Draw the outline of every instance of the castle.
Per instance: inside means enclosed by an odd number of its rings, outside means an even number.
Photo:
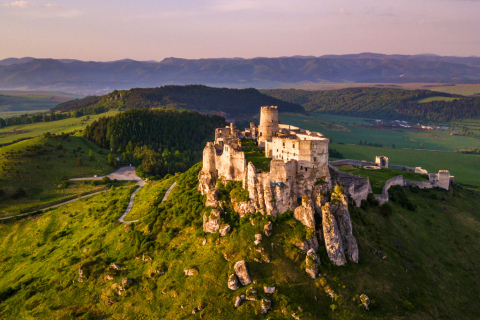
[[[314,200],[316,209],[320,210],[321,204],[319,197],[322,193],[326,193],[331,187],[328,163],[328,148],[329,140],[319,133],[301,129],[293,126],[279,124],[278,117],[278,108],[274,106],[261,107],[260,122],[258,129],[252,122],[248,128],[241,132],[232,124],[225,128],[218,128],[215,132],[215,143],[208,142],[203,153],[203,167],[199,176],[201,193],[206,195],[210,202],[214,202],[216,180],[229,181],[242,181],[242,187],[249,191],[250,201],[238,204],[235,209],[240,214],[260,212],[274,216],[289,210],[295,210],[298,206],[298,198],[306,196]],[[265,151],[265,157],[271,159],[269,164],[270,172],[263,172],[257,169],[251,162],[247,164],[245,153],[242,149],[241,138],[256,139],[259,147],[263,147]]]

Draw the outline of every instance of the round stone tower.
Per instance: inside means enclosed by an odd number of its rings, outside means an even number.
[[[260,120],[260,124],[258,128],[259,132],[258,133],[258,144],[261,148],[265,146],[265,141],[271,139],[279,129],[278,114],[278,106],[267,106],[261,107]]]

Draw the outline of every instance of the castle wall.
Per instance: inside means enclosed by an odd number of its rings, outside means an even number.
[[[373,162],[363,161],[351,159],[340,159],[342,160],[331,161],[330,164],[336,166],[344,165],[361,166],[376,166],[377,164]]]
[[[402,186],[406,185],[405,184],[404,180],[402,175],[399,175],[388,180],[385,184],[382,190],[382,194],[376,194],[374,195],[377,200],[382,204],[390,199],[389,198],[388,191],[390,187],[397,185]]]
[[[242,181],[246,166],[245,153],[242,151],[235,150],[233,147],[227,144],[223,146],[223,151],[221,155],[217,155],[215,161],[218,172],[218,176],[223,178],[227,180],[233,180]]]

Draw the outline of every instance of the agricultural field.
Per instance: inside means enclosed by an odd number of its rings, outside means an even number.
[[[368,177],[372,188],[372,193],[377,194],[381,194],[386,181],[396,176],[402,175],[404,179],[412,181],[427,181],[429,180],[427,175],[418,174],[413,172],[408,172],[401,170],[392,169],[386,168],[376,169],[362,168],[354,166],[348,165],[344,165],[340,166],[335,167],[343,172],[347,173],[351,173],[355,175],[359,175],[363,177]]]
[[[285,314],[294,314],[302,319],[475,319],[480,316],[476,301],[480,294],[476,269],[479,263],[480,250],[477,244],[480,238],[479,219],[480,196],[456,186],[453,195],[444,190],[405,190],[405,195],[413,205],[414,212],[392,201],[389,212],[372,205],[351,211],[353,230],[359,246],[360,262],[337,268],[328,258],[325,249],[320,249],[320,277],[313,281],[304,272],[305,254],[292,244],[306,236],[305,227],[288,213],[277,217],[253,215],[240,219],[229,208],[222,216],[222,223],[229,223],[233,230],[222,238],[218,234],[205,234],[202,229],[205,197],[199,195],[197,178],[201,165],[197,165],[185,173],[175,176],[177,185],[167,202],[156,205],[162,193],[153,185],[151,191],[159,196],[148,200],[151,209],[145,210],[139,222],[130,225],[120,224],[117,220],[127,206],[130,194],[136,187],[120,188],[49,211],[37,217],[0,225],[0,286],[1,290],[0,315],[6,319],[30,318],[35,319],[102,319],[112,317],[143,319],[168,319],[191,318],[193,309],[200,307],[194,316],[204,319],[260,319],[260,301],[244,301],[240,307],[233,308],[234,298],[252,288],[257,290],[259,298],[272,300],[272,308],[266,316],[272,319],[285,319]],[[235,291],[228,289],[227,280],[235,262],[243,259],[247,262],[250,276],[254,282]],[[252,250],[254,235],[261,232],[268,221],[273,223],[272,237],[264,237],[257,250]],[[367,294],[371,302],[370,310],[366,311],[358,300],[361,294]],[[263,286],[276,286],[276,292],[268,297],[263,292]],[[263,256],[269,256],[269,263],[254,262]],[[193,276],[185,276],[185,269],[192,270]],[[123,279],[132,279],[123,287]]]
[[[23,115],[28,114],[41,113],[46,111],[44,110],[26,110],[24,111],[0,111],[0,118],[6,119],[12,117],[22,116]]]
[[[419,103],[426,103],[434,101],[448,101],[446,102],[458,100],[460,98],[445,97],[437,96],[433,96],[435,97],[430,97],[418,100],[416,101]]]
[[[106,155],[108,151],[102,150],[100,155],[100,149],[80,136],[56,135],[49,138],[40,137],[20,142],[0,148],[0,188],[4,191],[0,195],[0,217],[7,216],[29,211],[48,206],[82,194],[94,192],[105,189],[105,186],[93,184],[89,181],[81,182],[66,181],[70,178],[83,177],[108,174],[114,170],[107,162]],[[92,149],[92,158],[88,156]]]
[[[371,161],[375,161],[375,157],[382,155],[387,156],[391,165],[403,165],[411,167],[421,167],[431,173],[436,173],[440,170],[449,170],[451,175],[455,177],[455,182],[479,186],[480,184],[480,156],[476,155],[444,152],[440,152],[417,150],[412,150],[384,148],[370,146],[339,144],[334,143],[329,146],[335,149],[342,153],[344,158]]]
[[[30,111],[49,110],[59,104],[80,97],[77,95],[58,92],[44,92],[42,91],[38,92],[20,91],[0,91],[0,117],[3,117],[2,112],[11,111],[17,111],[26,113],[22,111]]]
[[[370,119],[316,113],[312,113],[308,116],[289,114],[279,114],[279,118],[282,123],[288,124],[300,127],[304,129],[320,132],[335,143],[356,144],[362,143],[379,144],[383,146],[401,148],[422,149],[449,151],[454,151],[460,149],[480,148],[480,139],[462,136],[452,136],[447,131],[427,130],[421,131],[401,128],[395,129],[383,129],[373,126],[374,120]],[[324,124],[321,122],[328,122],[340,125],[344,128],[340,130]]]
[[[88,115],[77,118],[69,118],[61,120],[48,122],[40,122],[31,124],[10,126],[0,129],[0,145],[11,143],[17,141],[40,136],[47,132],[54,133],[67,133],[85,129],[85,127],[101,117],[115,116],[120,111],[114,110],[96,115]]]

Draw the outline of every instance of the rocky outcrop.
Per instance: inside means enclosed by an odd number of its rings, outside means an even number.
[[[261,314],[266,314],[271,308],[271,300],[263,299],[262,298],[261,307]]]
[[[335,190],[332,194],[332,201],[330,205],[330,210],[333,214],[337,220],[341,235],[345,251],[345,256],[351,261],[358,263],[359,257],[357,241],[353,235],[352,226],[351,220],[348,208],[347,196],[340,192],[340,188],[335,188]]]
[[[203,218],[203,228],[204,232],[209,233],[214,233],[218,231],[220,227],[220,211],[217,209],[212,209],[210,213],[205,212]]]
[[[312,249],[315,251],[317,251],[319,247],[318,241],[316,236],[315,231],[312,231],[312,235],[310,239],[305,239],[303,242],[297,243],[294,245],[297,247],[305,253]]]
[[[198,270],[194,269],[185,269],[184,272],[185,276],[193,276],[198,274]]]
[[[231,290],[237,290],[239,288],[238,283],[238,279],[236,275],[235,274],[231,274],[228,279],[228,288]]]
[[[337,266],[341,266],[346,264],[346,259],[345,259],[343,243],[339,228],[337,224],[336,220],[330,209],[330,204],[326,203],[322,208],[322,215],[323,233],[324,237],[325,245],[329,259]]]
[[[257,301],[258,299],[258,293],[255,289],[251,288],[246,291],[246,300],[251,301]]]
[[[235,273],[238,278],[240,282],[243,286],[250,284],[252,282],[248,272],[247,266],[245,261],[243,260],[242,260],[235,263],[234,268]]]
[[[246,296],[244,295],[239,295],[241,296],[237,296],[235,300],[234,306],[235,308],[239,307],[244,300],[245,300]]]
[[[276,291],[276,287],[273,286],[273,287],[264,286],[264,292],[267,294],[274,294]]]
[[[264,231],[266,236],[269,237],[273,234],[272,233],[273,225],[271,221],[268,224],[264,225]]]
[[[231,228],[230,225],[225,225],[224,227],[220,228],[220,236],[225,236],[229,231],[230,233]]]
[[[315,209],[313,203],[309,197],[307,196],[303,196],[302,199],[302,205],[296,208],[294,212],[294,217],[304,225],[309,228],[315,230],[315,217],[314,219]]]
[[[255,234],[255,239],[254,244],[256,245],[260,245],[262,240],[262,235],[260,234]]]
[[[312,279],[316,279],[318,274],[318,267],[320,264],[320,260],[313,249],[311,249],[307,252],[306,261],[306,272]]]

